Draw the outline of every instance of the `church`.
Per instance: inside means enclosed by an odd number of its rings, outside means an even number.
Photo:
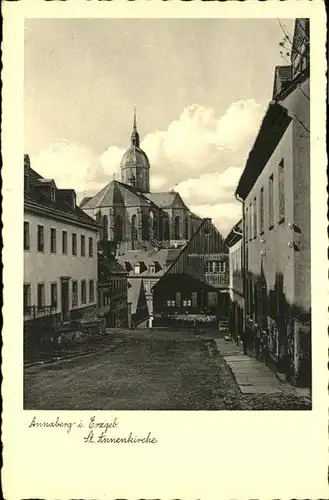
[[[93,197],[85,197],[80,205],[84,212],[96,220],[102,228],[100,240],[103,244],[103,248],[107,246],[109,251],[119,256],[128,251],[174,248],[180,248],[187,242],[200,226],[202,219],[191,212],[185,204],[179,194],[173,190],[154,193],[150,192],[150,163],[146,154],[140,147],[140,140],[136,122],[136,112],[134,112],[133,127],[130,146],[124,154],[121,163],[121,182],[114,179]]]

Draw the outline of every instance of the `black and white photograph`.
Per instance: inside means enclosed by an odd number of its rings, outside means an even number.
[[[328,485],[328,308],[326,100],[326,15],[322,0],[215,1],[191,0],[3,0],[2,79],[3,282],[2,389],[3,498],[11,499],[183,500],[327,498]]]
[[[24,28],[24,265],[23,303],[24,327],[24,410],[312,410],[310,126],[310,18],[188,19],[25,19]]]

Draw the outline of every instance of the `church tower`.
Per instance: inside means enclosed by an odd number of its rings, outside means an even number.
[[[121,163],[121,179],[124,184],[127,184],[135,188],[140,192],[147,193],[150,191],[149,182],[149,175],[150,165],[146,154],[140,147],[140,138],[137,129],[136,110],[134,110],[133,128],[131,136],[131,144],[129,148],[123,156]]]

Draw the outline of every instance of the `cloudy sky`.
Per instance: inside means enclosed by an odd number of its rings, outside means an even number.
[[[30,154],[33,167],[46,177],[53,177],[59,187],[74,187],[79,197],[96,193],[115,176],[120,181],[119,165],[121,158],[130,141],[134,106],[136,106],[141,145],[151,161],[151,189],[156,192],[175,188],[195,213],[211,218],[224,235],[240,217],[241,208],[234,196],[234,190],[265,110],[271,98],[275,65],[286,63],[280,55],[279,43],[283,37],[278,21],[274,19],[241,20],[211,19],[148,20],[144,19],[28,19],[25,28],[25,151]],[[293,31],[293,20],[280,20],[291,35]]]

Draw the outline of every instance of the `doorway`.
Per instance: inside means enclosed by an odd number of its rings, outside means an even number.
[[[69,318],[69,281],[67,280],[62,280],[61,285],[61,305],[62,321],[67,321]]]

